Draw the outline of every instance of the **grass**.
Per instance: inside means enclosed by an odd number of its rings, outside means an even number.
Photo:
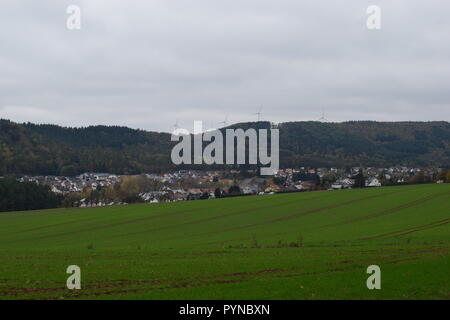
[[[87,209],[59,209],[22,212],[0,213],[0,299],[450,299],[450,185],[418,185],[358,190],[285,194],[161,204],[118,206]],[[73,264],[80,266],[82,274],[82,290],[71,291],[66,288],[66,267]],[[366,286],[367,267],[373,263],[381,267],[382,290],[368,290]]]

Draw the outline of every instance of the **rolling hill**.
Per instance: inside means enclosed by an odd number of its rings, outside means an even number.
[[[0,298],[101,299],[105,298],[124,299],[379,299],[450,299],[450,185],[434,184],[368,189],[271,195],[173,203],[105,207],[89,209],[56,209],[36,211],[0,213]],[[69,291],[65,286],[67,276],[65,272],[68,265],[79,265],[82,271],[82,291]],[[366,285],[368,265],[379,265],[382,273],[382,290],[368,290]]]
[[[19,174],[75,175],[84,172],[106,172],[120,174],[136,174],[146,172],[158,172],[180,169],[171,164],[170,153],[173,144],[168,133],[160,133],[113,126],[99,126],[80,128],[69,128],[52,125],[20,124],[5,120],[0,120],[0,175]],[[450,122],[386,122],[354,121],[341,123],[297,122],[279,123],[280,135],[280,159],[282,167],[328,167],[365,166],[398,166],[441,167],[450,168]],[[271,123],[265,122],[237,124],[229,127],[251,128],[269,128]],[[210,168],[209,166],[195,168]]]

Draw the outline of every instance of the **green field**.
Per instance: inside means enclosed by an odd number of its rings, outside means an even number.
[[[58,209],[39,211],[0,213],[0,299],[274,299],[450,299],[450,184],[444,185],[424,185],[341,191],[297,193],[160,204],[119,206],[85,209]],[[81,267],[82,289],[71,291],[66,288],[67,265],[77,265]],[[366,268],[373,263],[381,267],[381,290],[368,290],[366,286]]]

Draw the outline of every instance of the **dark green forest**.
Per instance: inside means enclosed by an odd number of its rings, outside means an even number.
[[[42,209],[54,208],[60,206],[62,200],[62,196],[58,196],[52,192],[48,186],[38,185],[33,182],[19,182],[13,179],[0,179],[0,212]]]
[[[170,158],[171,149],[175,142],[170,142],[170,134],[145,131],[115,126],[94,126],[79,128],[70,128],[53,125],[41,125],[29,123],[20,124],[5,120],[0,120],[0,175],[28,174],[33,175],[61,175],[70,176],[85,172],[106,172],[120,174],[136,174],[146,172],[159,172],[181,169],[172,164]],[[384,167],[389,166],[450,167],[450,122],[387,122],[353,121],[340,123],[302,122],[279,123],[280,135],[280,161],[282,167],[328,167],[371,166]],[[235,124],[230,127],[250,128],[269,128],[271,123],[265,122]]]

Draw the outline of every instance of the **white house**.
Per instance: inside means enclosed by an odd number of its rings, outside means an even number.
[[[366,186],[369,187],[381,187],[381,185],[380,181],[376,178],[371,178],[366,182]]]

